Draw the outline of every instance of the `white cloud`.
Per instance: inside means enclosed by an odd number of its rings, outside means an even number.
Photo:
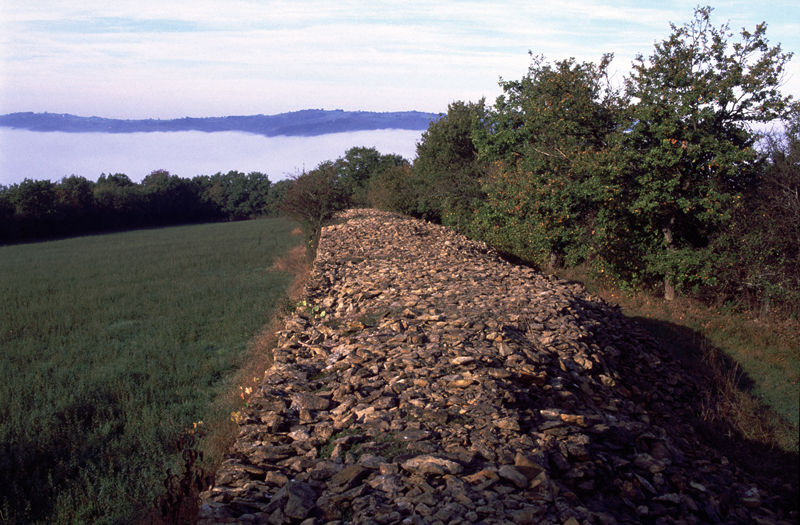
[[[670,2],[577,0],[563,2],[527,1],[443,0],[421,3],[402,1],[351,1],[147,0],[134,3],[102,0],[66,1],[6,0],[0,8],[0,113],[25,110],[66,112],[131,118],[288,111],[331,104],[349,109],[445,111],[447,101],[497,96],[497,77],[518,78],[526,73],[529,50],[553,60],[575,57],[579,61],[598,61],[604,52],[615,53],[614,67],[624,76],[637,52],[648,56],[654,43],[669,36],[669,20],[681,24],[691,18],[695,3],[684,0]],[[715,26],[729,20],[734,30],[768,19],[770,40],[800,52],[798,9],[792,2],[750,3],[726,1],[714,13]],[[785,90],[798,94],[800,71],[793,63]]]

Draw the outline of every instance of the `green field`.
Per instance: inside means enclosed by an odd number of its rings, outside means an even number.
[[[181,434],[211,414],[209,405],[244,358],[247,341],[264,326],[292,278],[288,273],[268,271],[272,261],[302,241],[289,233],[295,225],[282,219],[261,220],[144,230],[32,244],[0,247],[0,482],[0,521],[55,523],[119,523],[142,517],[159,494],[167,466],[176,467]]]

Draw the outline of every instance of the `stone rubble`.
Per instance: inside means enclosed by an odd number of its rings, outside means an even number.
[[[788,524],[798,521],[779,501],[698,438],[691,425],[690,407],[703,388],[664,355],[649,335],[607,303],[577,285],[501,260],[494,251],[438,225],[372,210],[350,210],[341,214],[342,223],[324,228],[304,299],[321,310],[299,308],[280,333],[272,368],[242,414],[239,440],[216,475],[216,486],[204,494],[199,523],[419,525],[519,524],[612,525],[624,523],[681,524],[712,523]]]

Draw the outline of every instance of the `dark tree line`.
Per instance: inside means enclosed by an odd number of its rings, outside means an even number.
[[[198,176],[191,179],[179,177],[163,170],[157,170],[148,175],[139,183],[135,183],[125,174],[102,174],[95,182],[73,175],[54,182],[47,180],[36,181],[28,179],[10,186],[0,186],[0,242],[5,243],[54,238],[88,233],[147,227],[229,220],[238,220],[277,215],[280,201],[289,186],[289,181],[282,181],[272,184],[266,175],[256,172],[247,174],[236,171]]]

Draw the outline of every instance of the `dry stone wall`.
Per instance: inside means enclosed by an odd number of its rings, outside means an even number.
[[[698,439],[690,423],[691,407],[703,389],[662,353],[655,341],[613,307],[574,284],[502,260],[492,250],[440,226],[371,210],[351,210],[340,215],[342,223],[324,228],[315,265],[304,295],[308,304],[287,321],[274,356],[275,365],[243,414],[238,442],[216,476],[216,486],[204,495],[200,523],[339,524],[516,524],[613,525],[618,523],[689,524],[718,522],[764,524],[797,521],[773,497]]]

